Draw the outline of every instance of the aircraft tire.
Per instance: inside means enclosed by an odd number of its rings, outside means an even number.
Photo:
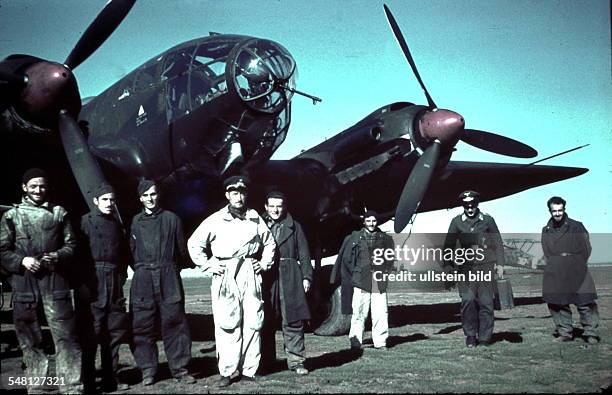
[[[342,314],[341,309],[341,288],[339,285],[330,296],[330,308],[328,317],[323,321],[321,325],[314,330],[314,334],[322,336],[339,336],[348,334],[350,327],[351,315]]]

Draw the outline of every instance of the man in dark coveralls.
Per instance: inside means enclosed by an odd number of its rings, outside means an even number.
[[[301,226],[287,211],[287,200],[284,194],[278,191],[272,191],[267,195],[265,207],[266,211],[263,217],[271,231],[277,246],[274,265],[262,275],[263,282],[262,291],[265,305],[264,310],[264,326],[262,330],[262,367],[267,368],[276,360],[275,332],[281,322],[288,368],[300,375],[306,375],[310,372],[305,368],[304,321],[311,319],[306,294],[310,289],[313,277],[313,272],[307,240]]]
[[[547,204],[551,217],[547,224],[542,230],[541,242],[547,264],[544,270],[542,297],[547,304],[555,325],[556,340],[562,342],[571,341],[573,329],[572,324],[572,315],[570,304],[575,304],[579,313],[585,341],[592,345],[599,342],[598,329],[599,315],[596,301],[597,297],[595,285],[587,266],[587,262],[591,252],[591,247],[588,233],[583,224],[568,217],[565,211],[566,203],[564,199],[555,196],[548,200]]]
[[[177,381],[188,384],[195,383],[195,379],[189,374],[187,368],[191,355],[191,340],[184,308],[184,296],[179,267],[184,264],[188,258],[181,220],[173,213],[160,207],[157,185],[152,181],[144,179],[139,182],[138,193],[144,209],[134,217],[132,222],[130,243],[135,269],[130,292],[130,306],[133,317],[132,325],[133,335],[133,352],[135,360],[143,375],[143,385],[153,385],[158,367],[158,351],[156,343],[156,325],[161,320],[161,333],[171,373]]]
[[[29,169],[22,178],[22,187],[24,194],[22,201],[4,214],[0,223],[0,242],[1,266],[10,273],[9,281],[13,291],[13,317],[16,335],[23,353],[23,361],[26,366],[25,376],[33,378],[32,385],[28,385],[28,392],[38,391],[46,384],[59,385],[61,393],[78,393],[82,392],[81,375],[81,352],[77,339],[74,310],[67,278],[68,266],[76,245],[74,234],[65,209],[47,201],[48,178],[45,172],[39,169]],[[38,319],[37,311],[41,303],[55,344],[56,354],[56,371],[57,383],[37,383],[34,379],[44,377],[51,377],[48,370],[49,361],[43,349],[41,324]]]
[[[87,392],[93,389],[95,374],[95,360],[98,343],[101,347],[101,360],[103,375],[103,388],[105,392],[129,389],[128,385],[117,380],[120,345],[126,338],[128,324],[123,289],[127,275],[127,267],[130,260],[129,246],[121,225],[113,214],[115,203],[115,192],[109,184],[103,183],[95,188],[93,202],[97,209],[81,217],[79,248],[84,271],[83,278],[88,296],[86,311],[79,313],[81,327],[93,326],[82,331],[83,361],[83,374]]]
[[[479,201],[479,193],[468,190],[461,193],[459,197],[465,212],[457,216],[450,223],[444,246],[445,250],[450,249],[455,250],[458,240],[461,248],[481,252],[473,254],[476,258],[470,262],[465,262],[460,265],[458,260],[445,262],[445,270],[449,271],[452,266],[458,266],[458,272],[464,275],[466,280],[458,282],[458,287],[461,299],[461,317],[463,330],[466,337],[466,346],[470,348],[478,344],[486,346],[491,344],[494,326],[494,274],[495,265],[504,265],[504,253],[502,239],[494,219],[489,215],[481,212],[478,207]],[[486,277],[473,281],[468,280],[470,273]]]

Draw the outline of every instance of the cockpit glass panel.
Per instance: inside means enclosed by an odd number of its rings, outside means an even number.
[[[268,112],[278,111],[290,101],[293,93],[286,88],[294,89],[295,83],[295,77],[296,65],[294,60],[287,50],[277,43],[267,40],[253,39],[244,44],[234,59],[234,83],[239,96],[252,107],[257,110]]]
[[[192,62],[195,46],[190,46],[168,54],[164,60],[163,70],[161,74],[161,81],[167,81],[166,90],[166,109],[168,123],[189,113],[190,109],[188,92],[189,74],[188,72]]]
[[[213,40],[202,43],[196,50],[191,70],[190,93],[192,107],[198,107],[226,93],[228,89],[225,74],[227,58],[230,52],[239,40],[234,40],[219,41]]]

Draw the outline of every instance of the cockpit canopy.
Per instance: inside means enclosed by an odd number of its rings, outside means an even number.
[[[268,40],[252,39],[240,45],[232,58],[233,63],[230,74],[238,95],[243,100],[254,110],[272,113],[277,112],[287,105],[293,93],[286,88],[295,89],[296,71],[296,65],[294,60],[287,50],[279,44]]]

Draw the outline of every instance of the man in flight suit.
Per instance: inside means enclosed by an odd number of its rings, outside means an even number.
[[[144,209],[132,220],[130,245],[134,261],[134,272],[130,293],[130,304],[133,315],[133,355],[143,375],[143,386],[154,384],[158,366],[158,351],[156,343],[156,323],[161,320],[161,333],[169,367],[173,376],[177,381],[188,384],[195,383],[195,378],[188,374],[187,366],[191,357],[191,340],[184,308],[184,296],[179,267],[188,259],[185,240],[180,218],[173,213],[160,207],[157,186],[153,181],[144,179],[139,182],[138,193]]]
[[[104,183],[95,188],[93,202],[97,209],[81,217],[81,238],[79,247],[81,251],[82,264],[86,269],[84,276],[89,296],[87,311],[82,321],[92,320],[81,325],[92,324],[93,330],[84,333],[83,346],[84,361],[83,372],[87,387],[91,386],[95,377],[95,360],[98,343],[101,348],[101,359],[103,375],[103,388],[105,392],[129,389],[128,385],[117,380],[119,348],[127,333],[127,318],[123,288],[127,275],[127,266],[130,259],[129,247],[122,226],[114,216],[115,198],[114,189],[108,184]]]
[[[504,255],[502,239],[493,217],[480,211],[478,207],[479,201],[479,193],[468,190],[460,194],[459,198],[464,208],[464,213],[457,216],[450,223],[444,246],[445,252],[449,249],[455,250],[458,240],[460,248],[474,250],[476,254],[470,254],[476,257],[473,261],[464,263],[458,260],[445,262],[445,270],[449,270],[454,265],[459,266],[458,271],[465,276],[466,281],[460,281],[458,285],[461,301],[461,315],[463,331],[466,337],[466,346],[470,348],[478,344],[486,346],[490,345],[494,326],[494,280],[493,275],[496,264],[504,266]],[[469,281],[469,273],[480,275],[481,280]]]
[[[23,353],[23,360],[26,366],[25,376],[34,378],[50,376],[48,369],[48,358],[43,349],[41,324],[36,313],[41,303],[55,344],[56,354],[56,375],[61,393],[78,393],[82,391],[81,374],[81,352],[77,339],[74,310],[67,278],[69,260],[73,256],[76,245],[74,234],[65,209],[47,201],[48,178],[45,172],[39,169],[30,169],[23,175],[22,186],[24,194],[22,201],[4,214],[0,223],[0,250],[2,267],[11,274],[9,279],[13,292],[13,317],[16,335]],[[39,391],[41,386],[30,385],[28,391]]]
[[[236,371],[241,372],[243,380],[257,381],[256,372],[259,366],[260,356],[260,333],[264,316],[261,284],[262,284],[261,272],[269,270],[273,263],[276,246],[273,238],[265,222],[255,210],[246,207],[247,179],[242,176],[233,176],[224,181],[225,196],[229,204],[206,218],[189,239],[188,246],[191,257],[195,264],[203,269],[205,275],[212,276],[211,293],[219,371],[221,376],[217,386],[225,387],[231,384],[230,378]]]

